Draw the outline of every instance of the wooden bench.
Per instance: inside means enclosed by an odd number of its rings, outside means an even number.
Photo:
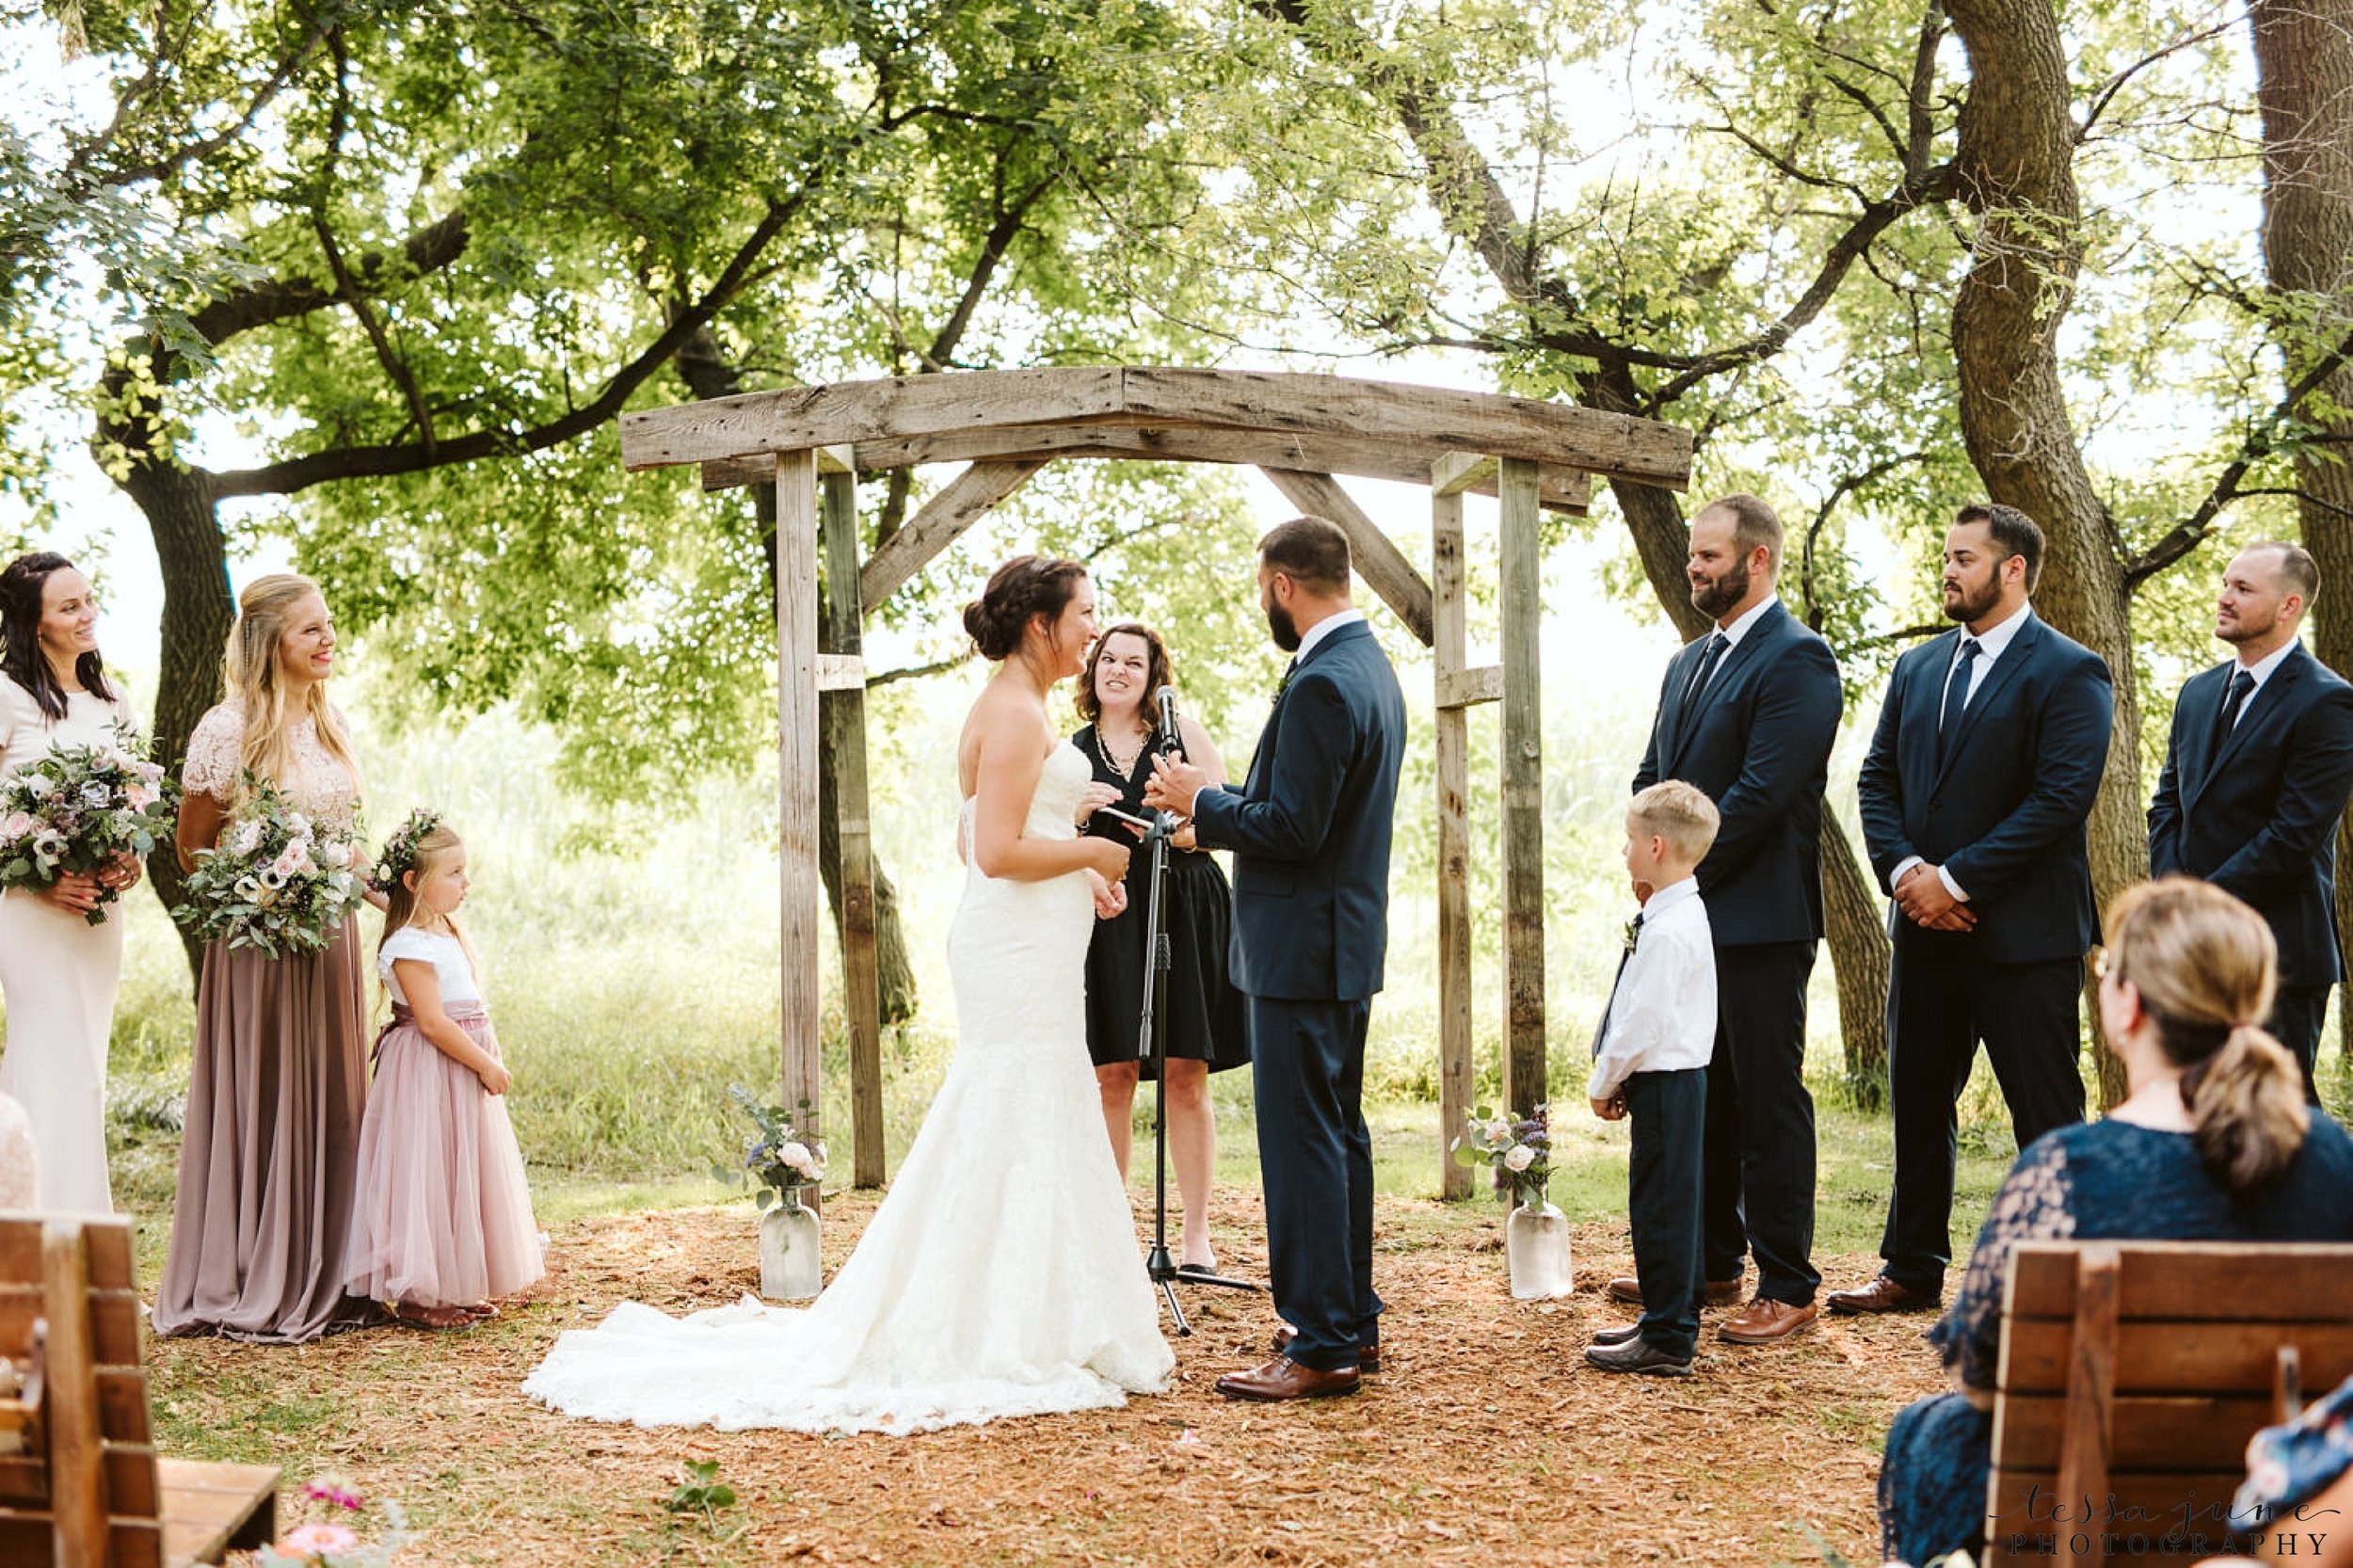
[[[2245,1445],[2257,1429],[2293,1416],[2307,1390],[2323,1394],[2353,1373],[2353,1245],[2098,1241],[2021,1243],[2007,1282],[1993,1428],[1986,1563],[2097,1568],[2104,1563],[2185,1563],[2242,1547],[2257,1527],[2227,1516],[2245,1470]],[[2329,1530],[2332,1521],[2268,1523],[2263,1532]]]
[[[66,1568],[177,1568],[184,1563],[218,1562],[228,1549],[268,1543],[276,1534],[277,1467],[159,1460],[152,1446],[130,1228],[126,1221],[0,1214],[0,1564]]]

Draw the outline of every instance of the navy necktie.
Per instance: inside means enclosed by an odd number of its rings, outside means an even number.
[[[1593,1038],[1590,1055],[1595,1060],[1599,1056],[1606,1034],[1610,1010],[1625,969],[1635,951],[1635,946],[1628,946],[1622,951],[1620,962]],[[1639,912],[1632,923],[1637,947],[1644,917]]]
[[[2228,686],[2224,701],[2218,712],[2209,749],[2209,769],[2217,764],[2233,730],[2254,686],[2254,678],[2243,667],[2234,671]]]
[[[1959,654],[1953,664],[1945,689],[1940,721],[1938,755],[1941,761],[1945,754],[1950,739],[1959,727],[1966,706],[1972,667],[1980,647],[1976,638],[1965,636],[1961,639]]]
[[[1687,723],[1700,696],[1704,693],[1729,645],[1729,640],[1720,629],[1712,634],[1684,696],[1683,711]]]

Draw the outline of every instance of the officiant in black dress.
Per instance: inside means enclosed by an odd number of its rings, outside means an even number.
[[[1178,1268],[1215,1271],[1208,1231],[1208,1208],[1214,1169],[1215,1141],[1208,1075],[1249,1063],[1247,1005],[1226,974],[1232,893],[1215,858],[1196,847],[1189,826],[1172,840],[1161,925],[1170,937],[1170,988],[1158,1022],[1169,1067],[1166,1088],[1169,1146],[1184,1209]],[[1142,798],[1156,744],[1155,695],[1172,680],[1164,641],[1147,626],[1131,621],[1115,624],[1099,636],[1076,698],[1086,723],[1071,739],[1094,768],[1094,778],[1079,807],[1084,831],[1132,844],[1137,834],[1104,808],[1140,818],[1150,814]],[[1144,942],[1152,856],[1139,852],[1128,862],[1126,911],[1096,925],[1086,964],[1086,1026],[1111,1141],[1124,1178],[1129,1163],[1133,1102],[1140,1080],[1154,1077],[1154,1064],[1140,1062],[1140,1021],[1148,969]],[[1207,732],[1189,716],[1179,715],[1180,739],[1189,759],[1222,781],[1224,763]]]

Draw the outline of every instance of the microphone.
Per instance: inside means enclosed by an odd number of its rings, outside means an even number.
[[[1159,712],[1159,729],[1158,744],[1163,752],[1175,751],[1181,754],[1183,748],[1177,716],[1177,697],[1174,686],[1165,684],[1159,688],[1156,697]]]

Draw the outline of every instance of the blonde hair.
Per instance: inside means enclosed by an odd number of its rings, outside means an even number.
[[[2278,1177],[2299,1150],[2310,1125],[2299,1069],[2291,1054],[2261,1026],[2270,1010],[2277,986],[2277,944],[2265,921],[2242,901],[2209,884],[2184,876],[2171,876],[2128,888],[2112,904],[2106,923],[2107,976],[2134,986],[2167,1059],[2183,1069],[2179,1087],[2199,1151],[2210,1171],[2233,1193],[2246,1193]]]
[[[242,803],[242,775],[246,770],[284,786],[297,768],[289,733],[298,714],[290,713],[286,690],[280,678],[279,653],[295,608],[307,596],[321,595],[317,584],[304,575],[283,573],[256,578],[240,595],[238,617],[229,632],[223,664],[223,683],[228,698],[240,708],[243,721],[237,796]],[[350,772],[358,794],[361,777],[360,764],[320,683],[312,682],[302,698],[300,713],[312,717],[322,747]]]
[[[415,840],[413,856],[386,889],[387,906],[377,952],[397,931],[426,924],[431,913],[417,897],[415,886],[430,874],[448,855],[464,847],[458,835],[445,824],[438,823]],[[481,969],[475,952],[459,920],[453,915],[446,920],[466,956],[478,984]]]
[[[1664,839],[1678,854],[1696,865],[1710,850],[1721,826],[1721,815],[1705,792],[1687,781],[1670,779],[1657,783],[1636,793],[1628,808],[1629,818],[1650,833]]]

